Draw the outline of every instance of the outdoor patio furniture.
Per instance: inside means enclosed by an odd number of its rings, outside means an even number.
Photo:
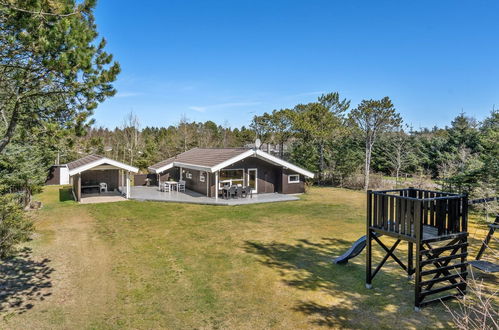
[[[171,187],[169,183],[165,182],[165,184],[164,182],[161,188],[161,191],[168,192],[172,191],[171,190]]]
[[[175,181],[170,180],[163,183],[164,191],[170,192],[170,191],[174,190],[178,190],[178,183]]]
[[[186,181],[182,180],[181,179],[178,183],[177,187],[177,191],[181,192],[181,191],[185,192],[185,189]]]
[[[227,197],[228,195],[228,191],[229,187],[228,185],[224,185],[221,189],[222,197],[224,199],[229,197]]]
[[[233,196],[236,197],[237,191],[237,186],[230,186],[227,190],[227,199],[230,199],[232,195]]]
[[[100,187],[101,186],[97,184],[87,183],[81,186],[81,188],[82,194],[86,189],[86,193],[92,192],[94,189],[98,191],[99,191]]]
[[[236,196],[239,198],[243,198],[243,193],[244,189],[243,189],[242,185],[237,185],[236,188]]]
[[[103,192],[107,192],[108,190],[107,183],[101,182],[99,185],[99,193]]]
[[[242,188],[242,195],[245,199],[249,194],[250,198],[252,198],[252,194],[253,188],[249,186],[246,186]]]

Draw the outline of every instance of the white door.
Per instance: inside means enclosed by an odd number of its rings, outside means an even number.
[[[67,185],[70,183],[69,180],[69,171],[67,167],[60,167],[60,173],[59,171],[60,176],[60,180],[59,184],[62,185]]]
[[[247,181],[248,186],[252,187],[253,188],[252,191],[253,193],[257,193],[258,186],[257,173],[257,169],[256,168],[252,169],[248,169],[247,176],[248,174]]]

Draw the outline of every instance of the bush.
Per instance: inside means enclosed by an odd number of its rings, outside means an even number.
[[[344,179],[343,183],[343,187],[351,189],[361,190],[364,189],[364,174],[360,173],[355,173]],[[386,180],[384,180],[382,175],[373,173],[370,176],[369,185],[369,189],[376,190],[387,188],[388,189],[393,188],[387,184]]]
[[[13,254],[16,250],[17,244],[27,241],[33,231],[33,223],[23,210],[22,205],[14,195],[10,194],[0,195],[0,257],[2,258]]]
[[[473,329],[499,329],[499,310],[496,303],[498,296],[498,290],[491,291],[486,289],[482,281],[475,278],[472,271],[467,281],[467,294],[461,299],[459,301],[457,309],[451,309],[449,305],[444,304],[447,310],[452,317],[456,329],[468,330]]]

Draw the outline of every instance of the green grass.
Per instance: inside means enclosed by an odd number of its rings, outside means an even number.
[[[360,192],[328,188],[314,188],[299,201],[291,202],[237,206],[232,207],[133,201],[87,205],[79,205],[60,197],[59,187],[47,187],[44,193],[36,197],[45,204],[37,216],[37,236],[29,245],[33,250],[28,259],[37,261],[48,258],[47,266],[53,269],[46,279],[51,285],[37,291],[47,294],[44,299],[30,299],[31,308],[22,308],[26,303],[3,309],[4,328],[82,328],[101,329],[124,328],[301,328],[324,327],[420,328],[451,327],[450,319],[443,306],[438,305],[413,313],[413,284],[392,261],[375,277],[373,290],[364,289],[365,266],[363,254],[345,266],[333,265],[332,259],[342,253],[365,232],[364,207],[365,195]]]

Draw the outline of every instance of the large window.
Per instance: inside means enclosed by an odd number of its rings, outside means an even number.
[[[225,185],[235,185],[239,184],[243,185],[244,179],[244,170],[242,169],[222,169],[221,171],[220,169],[219,182],[219,188],[221,189]]]

